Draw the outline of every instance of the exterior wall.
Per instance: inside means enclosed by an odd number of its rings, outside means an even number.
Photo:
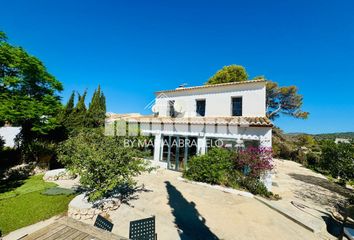
[[[144,135],[151,135],[155,136],[155,146],[160,146],[161,142],[161,137],[164,135],[169,135],[176,136],[174,135],[197,137],[198,139],[198,153],[205,154],[205,139],[208,138],[233,139],[248,140],[256,140],[260,141],[260,146],[267,147],[271,147],[272,141],[271,139],[272,135],[272,127],[242,127],[232,126],[234,129],[230,132],[230,128],[224,132],[218,132],[215,126],[209,125],[204,126],[204,125],[191,124],[188,128],[188,124],[178,124],[181,126],[174,126],[171,124],[162,124],[155,123],[150,125],[141,125],[141,133]],[[154,161],[159,161],[160,157],[160,152],[155,147],[154,157]],[[225,129],[227,127],[224,125]]]
[[[169,116],[168,101],[175,100],[175,104],[181,105],[182,113],[177,116],[180,117],[196,117],[196,100],[202,99],[206,99],[205,117],[225,117],[232,115],[231,102],[231,97],[242,97],[242,102],[243,116],[252,117],[261,116],[265,116],[265,110],[266,93],[265,82],[256,82],[252,83],[206,88],[185,90],[174,92],[161,92],[159,96],[157,96],[156,103],[159,110],[159,116]]]
[[[1,127],[0,130],[0,135],[5,141],[5,146],[10,147],[14,147],[15,145],[15,144],[14,140],[17,135],[21,130],[21,128],[19,127]]]
[[[230,126],[228,129],[224,124],[216,128],[212,125],[202,125],[192,124],[189,126],[186,124],[177,124],[179,125],[154,123],[155,124],[145,124],[141,125],[141,133],[144,135],[151,135],[155,136],[154,146],[154,157],[152,163],[153,165],[167,168],[167,162],[162,162],[161,159],[162,137],[165,135],[170,135],[174,136],[178,135],[183,136],[190,136],[197,137],[197,154],[205,154],[207,147],[206,139],[209,138],[230,139],[251,140],[259,140],[261,147],[272,147],[272,127],[246,127]],[[272,176],[271,172],[268,172],[260,178],[270,192],[271,191],[272,183]],[[221,131],[217,130],[220,128],[225,130]]]
[[[219,124],[217,128],[213,125],[190,124],[190,126],[187,124],[178,124],[164,123],[163,125],[160,123],[154,123],[150,124],[141,124],[140,127],[142,134],[147,135],[151,134],[154,135],[160,134],[171,135],[192,136],[199,137],[209,137],[224,138],[237,139],[256,140],[260,140],[261,146],[267,147],[271,147],[271,127],[247,127],[229,126],[227,129],[226,125]]]
[[[177,117],[185,118],[190,117],[197,117],[196,112],[196,100],[205,100],[205,117],[216,117],[215,124],[200,124],[184,119],[183,123],[168,121],[171,119],[162,118],[160,123],[157,122],[160,118],[148,123],[142,121],[140,124],[140,132],[144,135],[152,135],[155,137],[154,144],[154,156],[151,164],[167,168],[167,162],[161,161],[163,141],[163,136],[172,136],[193,137],[197,139],[197,154],[205,154],[207,149],[207,138],[220,139],[235,139],[237,144],[243,140],[257,140],[262,147],[272,147],[272,128],[268,127],[239,125],[232,124],[226,125],[225,121],[217,120],[218,117],[232,117],[232,97],[242,97],[242,117],[265,117],[266,107],[266,82],[249,82],[244,84],[240,84],[217,86],[202,88],[194,88],[177,91],[167,91],[157,93],[155,105],[159,117],[169,117],[169,101],[174,101],[176,108],[180,107],[182,110],[178,113]],[[261,177],[267,188],[271,190],[271,174],[268,173]],[[171,167],[171,161],[168,159]],[[170,156],[170,151],[167,155]]]

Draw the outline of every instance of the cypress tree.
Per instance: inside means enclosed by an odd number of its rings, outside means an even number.
[[[80,128],[85,127],[86,123],[86,117],[87,111],[85,103],[85,100],[87,93],[86,89],[84,93],[82,96],[79,94],[78,95],[78,100],[77,104],[74,109],[72,119],[73,127],[76,128]]]
[[[103,121],[103,125],[106,117],[106,99],[102,91],[101,93],[100,99],[101,113],[101,118]]]
[[[62,109],[58,115],[58,119],[59,123],[63,125],[66,128],[70,130],[69,128],[70,128],[71,119],[73,114],[74,106],[75,95],[74,91],[73,91],[68,101],[64,107]]]
[[[78,94],[78,102],[76,106],[76,108],[75,106],[77,112],[86,112],[86,110],[85,99],[87,94],[87,90],[85,90],[84,94],[81,96],[82,95]]]
[[[103,126],[105,118],[106,109],[105,104],[105,98],[102,92],[101,91],[100,86],[98,86],[93,95],[88,111],[87,126],[96,128],[97,127]]]
[[[75,92],[73,91],[66,105],[64,110],[66,114],[67,116],[67,114],[71,114],[74,108]]]

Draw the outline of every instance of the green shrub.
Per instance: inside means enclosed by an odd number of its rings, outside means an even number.
[[[5,173],[6,179],[8,181],[14,181],[27,179],[32,173],[33,175],[33,170],[35,166],[32,164],[25,164],[27,165],[22,165],[12,168],[8,169]]]
[[[236,189],[240,189],[242,186],[241,187],[241,182],[244,176],[240,171],[236,170],[232,170],[228,172],[227,173],[223,180],[224,181],[219,184]]]
[[[321,152],[320,166],[324,169],[329,171],[333,178],[337,178],[338,177],[344,181],[348,181],[349,180],[354,179],[354,145],[346,143],[341,143],[337,144],[332,141],[324,141],[321,146],[322,154]]]
[[[311,151],[306,154],[307,165],[310,166],[317,166],[319,163],[320,157],[318,153]]]
[[[246,178],[243,178],[241,183],[244,188],[245,188],[250,192],[254,194],[263,196],[268,197],[270,197],[270,193],[271,194],[267,189],[265,185],[257,179],[249,177],[244,177]]]
[[[58,150],[58,160],[62,163],[75,174],[79,174],[81,185],[89,191],[88,197],[90,201],[95,201],[111,195],[118,189],[123,186],[134,187],[136,183],[133,178],[143,172],[149,170],[146,162],[140,158],[142,153],[131,147],[124,146],[123,140],[119,138],[104,136],[101,131],[83,131],[76,136],[70,138],[61,144]]]
[[[293,152],[292,155],[292,159],[301,164],[306,166],[307,162],[307,156],[304,150],[302,149],[298,149],[298,150]]]
[[[261,153],[266,152],[265,156],[269,156],[268,151],[251,149],[252,151],[248,150],[244,150],[243,154],[237,154],[226,149],[220,148],[213,148],[204,155],[195,156],[189,160],[187,169],[184,170],[183,175],[186,178],[190,180],[221,185],[237,189],[243,188],[254,194],[274,199],[279,199],[279,196],[275,195],[271,192],[269,192],[263,183],[259,179],[257,174],[252,174],[246,177],[240,170],[240,164],[242,165],[246,163],[249,167],[259,169],[255,172],[258,172],[260,168],[262,169],[272,169],[268,162],[270,160],[266,158],[256,164],[257,160],[261,155]]]
[[[354,194],[351,194],[348,199],[349,204],[354,205]]]
[[[354,179],[352,179],[348,181],[348,185],[349,185],[353,187],[354,187]]]
[[[204,182],[212,184],[218,184],[225,183],[227,174],[230,172],[233,167],[232,158],[232,152],[228,150],[221,148],[212,148],[204,155],[194,156],[189,160],[187,169],[184,171],[183,176],[188,179],[196,181]]]

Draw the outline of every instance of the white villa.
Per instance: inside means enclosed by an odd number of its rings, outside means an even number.
[[[171,90],[159,91],[155,93],[156,99],[152,107],[153,115],[147,116],[136,114],[111,114],[107,119],[107,124],[116,121],[115,127],[117,128],[119,122],[131,129],[138,129],[141,134],[153,136],[154,141],[152,163],[173,170],[180,170],[188,164],[188,160],[191,156],[206,153],[211,145],[221,145],[228,148],[237,148],[251,145],[267,147],[272,147],[272,124],[266,116],[266,80],[251,80],[249,81],[191,87],[181,87]],[[266,186],[270,189],[270,176],[265,182]]]

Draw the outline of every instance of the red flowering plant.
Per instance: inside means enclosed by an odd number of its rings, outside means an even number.
[[[272,159],[272,149],[267,147],[247,147],[249,148],[239,150],[236,156],[235,161],[235,165],[237,169],[241,171],[246,175],[251,177],[258,178],[264,173],[273,169],[274,165]]]

